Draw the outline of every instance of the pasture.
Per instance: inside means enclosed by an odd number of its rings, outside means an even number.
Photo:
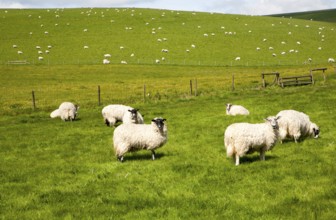
[[[0,219],[77,219],[90,218],[115,219],[334,219],[336,206],[336,167],[333,159],[335,154],[335,102],[336,74],[333,64],[327,63],[327,59],[334,56],[334,30],[335,24],[282,18],[274,18],[132,9],[48,9],[42,10],[0,10],[5,25],[0,26],[2,33],[1,37],[0,70]],[[313,121],[320,126],[321,134],[319,139],[308,138],[296,144],[290,141],[277,144],[272,151],[266,153],[266,161],[260,161],[257,153],[242,157],[240,166],[236,167],[232,159],[226,157],[223,141],[225,127],[236,122],[260,123],[267,116],[276,114],[282,109],[295,109],[307,113]],[[157,159],[152,162],[150,152],[143,151],[126,154],[124,163],[117,162],[112,145],[113,128],[105,126],[101,113],[103,106],[113,103],[127,104],[140,109],[147,123],[156,116],[167,118],[168,132],[168,143],[157,151]],[[309,74],[310,68],[327,67],[326,73],[314,72],[315,85],[282,88],[271,84],[273,78],[267,78],[268,86],[262,89],[261,73],[277,71],[283,76],[289,76]],[[73,101],[80,105],[78,120],[71,123],[63,122],[59,119],[52,119],[48,116],[62,101]],[[298,39],[305,45],[311,45],[294,54],[274,57],[267,47],[277,42],[288,49],[295,46]],[[250,116],[229,117],[225,115],[225,106],[227,102],[242,104],[250,110]],[[53,45],[48,55],[44,54],[44,61],[38,61],[37,44],[45,50],[49,44]],[[287,36],[290,31],[301,36],[287,41],[292,43],[281,44],[282,37]],[[7,60],[29,60],[29,65],[7,65]],[[104,53],[112,53],[111,65],[102,65]],[[263,48],[267,48],[267,52],[254,50],[263,42],[263,38],[268,38]],[[111,36],[110,44],[105,44],[104,30]],[[225,31],[237,32],[235,36],[229,41]],[[101,105],[98,105],[97,87],[101,88]],[[195,50],[185,54],[185,49],[195,43]],[[239,47],[239,42],[245,39],[249,48]],[[263,34],[256,35],[253,27],[263,29]],[[32,105],[32,90],[35,94],[36,110]],[[222,38],[217,38],[220,33],[210,34],[220,29]],[[320,31],[325,34],[325,40],[321,41]],[[162,55],[162,48],[167,48],[169,52]],[[107,22],[113,29],[104,29]],[[273,27],[279,27],[270,32],[264,31]],[[139,32],[136,38],[129,31]],[[317,50],[322,41],[324,50]],[[240,56],[242,60],[235,62],[235,56]],[[190,79],[194,85],[190,94]],[[119,62],[127,59],[128,66]],[[313,62],[307,63],[308,56],[312,58]],[[194,94],[197,80],[197,95]],[[156,41],[166,37],[167,41]],[[22,48],[23,54],[16,54]],[[160,57],[161,63],[154,63]],[[234,77],[234,90],[231,84]],[[84,50],[86,43],[90,48]],[[203,33],[209,33],[207,39]]]

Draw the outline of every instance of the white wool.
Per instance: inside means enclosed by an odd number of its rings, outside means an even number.
[[[319,128],[316,124],[311,122],[309,116],[302,112],[301,112],[294,110],[282,110],[276,115],[282,117],[278,120],[279,128],[279,137],[281,141],[287,138],[292,138],[296,142],[301,138],[299,137],[313,136],[318,139],[319,133]]]
[[[165,119],[159,118],[154,118],[151,124],[122,124],[117,127],[114,132],[113,137],[114,149],[118,160],[123,161],[124,154],[131,151],[135,151],[143,149],[152,151],[152,159],[155,160],[155,154],[154,150],[158,148],[163,146],[167,141],[167,127],[165,123],[164,124]]]
[[[128,123],[143,124],[144,122],[142,115],[137,110],[137,114],[134,118],[130,111],[135,109],[134,108],[129,106],[118,104],[112,104],[114,105],[109,105],[104,107],[102,110],[102,115],[107,126],[113,126],[118,122]]]
[[[236,115],[249,115],[249,111],[244,107],[240,105],[233,105],[229,103],[227,104],[226,105],[226,114],[229,115],[235,116]]]
[[[77,112],[79,108],[78,106],[73,104],[74,103],[68,102],[63,102],[59,107],[59,108],[53,111],[50,115],[51,119],[52,118],[60,117],[63,121],[70,121],[75,120],[76,116],[77,116]]]
[[[275,144],[278,136],[277,117],[271,116],[266,119],[265,123],[254,124],[246,123],[236,123],[229,125],[225,131],[224,136],[224,142],[228,157],[234,157],[235,159],[236,165],[239,165],[239,158],[247,154],[252,153],[256,151],[260,152],[260,159],[263,160],[265,159],[265,151],[271,150]]]

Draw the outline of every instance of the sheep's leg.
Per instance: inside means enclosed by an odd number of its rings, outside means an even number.
[[[265,159],[265,150],[261,150],[260,153],[260,160],[264,161]]]
[[[152,154],[152,160],[155,160],[155,151],[153,150],[151,150]]]
[[[236,154],[235,157],[235,165],[238,166],[239,164],[239,162],[240,158],[238,154]]]

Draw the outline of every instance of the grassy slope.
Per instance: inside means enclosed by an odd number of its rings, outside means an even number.
[[[247,68],[236,68],[201,66],[154,65],[50,65],[0,66],[0,114],[0,218],[11,219],[36,218],[67,218],[176,219],[224,219],[242,218],[275,219],[309,219],[313,218],[335,219],[335,170],[334,158],[335,97],[334,93],[336,80],[332,65],[328,65],[327,79],[324,83],[322,73],[315,73],[316,85],[282,89],[275,87],[260,89],[261,80],[260,73],[264,71],[278,71],[284,75],[308,74],[309,66],[282,67],[274,66]],[[272,152],[266,152],[266,162],[259,162],[257,153],[244,157],[240,167],[235,167],[231,159],[226,159],[223,143],[223,132],[229,124],[239,121],[260,122],[267,116],[288,108],[305,111],[322,128],[321,139],[308,139],[298,144],[288,142],[276,146]],[[139,107],[146,120],[159,115],[168,119],[169,139],[167,145],[157,151],[158,159],[152,162],[148,152],[139,152],[126,155],[124,164],[117,163],[111,146],[113,129],[104,126],[100,112],[102,107],[97,107],[97,85],[101,85],[103,105],[118,102]],[[50,54],[55,63],[73,63],[75,58],[100,57],[110,48],[119,52],[114,54],[113,61],[125,58],[119,50],[119,45],[129,42],[132,49],[139,47],[137,52],[150,59],[161,55],[162,45],[140,44],[132,41],[124,35],[117,37],[108,46],[90,38],[101,39],[100,13],[91,25],[80,12],[88,9],[81,9],[74,13],[70,24],[72,30],[62,27],[63,36],[59,31]],[[11,47],[14,43],[26,49],[24,54],[28,58],[37,56],[34,46],[38,43],[45,47],[51,42],[42,36],[26,40],[12,28],[9,35],[1,35],[1,56],[3,60],[15,58],[16,54]],[[63,123],[59,119],[51,120],[48,114],[64,99],[80,103],[79,120],[73,123]],[[175,26],[183,22],[196,24],[203,22],[202,29],[207,25],[204,17],[196,22],[191,19],[201,14],[182,13],[189,21],[174,13],[177,20],[170,17],[170,21],[148,20],[164,30],[171,24],[171,30],[183,30]],[[221,53],[218,47],[220,41],[202,46],[203,29],[200,37],[191,41],[185,36],[186,45],[198,40],[197,48],[202,47],[194,56],[210,63],[208,47],[213,47],[215,52]],[[250,117],[229,117],[224,115],[224,106],[226,102],[238,103],[248,107],[251,113]],[[43,12],[42,19],[47,15],[54,19],[55,11],[39,10],[19,10],[20,18],[27,18],[29,13],[33,15],[37,31],[41,26],[37,16]],[[183,34],[175,38],[170,34],[168,39],[170,53],[181,46]],[[198,97],[189,96],[189,79],[198,79]],[[37,110],[31,111],[31,90],[36,90]],[[285,32],[289,31],[278,18],[269,18]],[[80,50],[86,41],[91,41],[90,50],[86,55]],[[180,52],[167,54],[175,58],[182,63],[184,58]],[[231,73],[235,74],[236,91],[231,91]],[[131,19],[130,10],[125,10],[119,18]],[[150,11],[149,19],[156,13],[156,19],[161,18],[162,11]],[[143,103],[143,83],[147,88],[147,101]],[[307,22],[294,20],[300,23],[301,33],[311,29],[302,27]],[[251,17],[238,17],[243,25]],[[310,22],[310,27],[318,27],[323,23]],[[25,26],[18,30],[26,34],[29,29]],[[55,20],[48,20],[49,27],[54,27]],[[281,39],[268,33],[267,39]],[[88,27],[89,38],[81,31]],[[70,46],[79,48],[65,53]],[[256,53],[250,54],[246,49],[246,56],[255,57]],[[213,22],[216,27],[221,23],[214,18]],[[118,30],[124,30],[125,23],[121,23]],[[74,29],[81,37],[75,40]],[[0,27],[10,31],[9,24]],[[328,57],[328,51],[322,50],[323,56]],[[144,46],[154,53],[145,53]],[[203,14],[209,18],[220,15]],[[120,21],[114,14],[115,23]],[[171,12],[166,11],[166,20]],[[152,26],[145,31],[152,32]],[[142,36],[147,40],[150,34]],[[10,9],[5,19],[11,15]],[[184,34],[191,33],[192,28]],[[61,38],[66,40],[59,44]],[[151,40],[156,42],[157,36]]]
[[[290,13],[273,15],[270,16],[281,17],[291,18],[290,17],[297,19],[313,20],[318,21],[331,22],[335,23],[336,21],[336,9],[330,9],[332,10],[327,10],[311,11],[296,13]]]
[[[57,64],[83,64],[102,63],[103,55],[109,52],[112,56],[111,62],[120,63],[123,59],[129,63],[154,63],[156,59],[166,58],[161,64],[217,65],[226,66],[236,65],[269,66],[281,64],[290,65],[303,64],[310,56],[314,63],[326,63],[329,57],[334,57],[334,49],[336,39],[335,24],[295,19],[267,17],[184,12],[157,10],[135,9],[66,9],[60,10],[53,9],[49,10],[6,10],[0,10],[2,23],[1,30],[0,61],[4,63],[9,60],[27,59],[32,63]],[[42,54],[45,60],[41,62],[37,60],[38,54],[34,46],[41,46],[43,53],[49,44],[53,46],[49,54]],[[298,50],[298,53],[288,53],[291,49]],[[237,56],[242,57],[240,62],[234,61]],[[169,53],[162,53],[161,49],[168,49]],[[23,50],[22,56],[17,54],[17,50]],[[19,47],[15,49],[11,48],[14,44]],[[270,52],[269,47],[273,47],[275,49]],[[273,53],[277,53],[277,57],[272,57]],[[83,49],[86,44],[90,49]],[[297,45],[297,41],[301,41],[301,45]],[[287,55],[279,55],[284,51]],[[191,48],[192,43],[197,48]],[[122,51],[119,46],[125,47]],[[208,37],[203,36],[208,33]],[[263,39],[268,39],[264,43]],[[318,50],[319,46],[323,50]],[[258,46],[261,50],[257,51]]]

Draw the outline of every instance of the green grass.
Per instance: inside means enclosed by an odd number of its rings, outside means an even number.
[[[154,64],[156,59],[161,60],[160,65],[240,66],[249,66],[300,65],[311,58],[315,64],[326,64],[329,57],[335,57],[334,50],[336,39],[336,24],[333,23],[261,16],[250,16],[219,14],[183,12],[164,10],[136,9],[111,9],[99,8],[89,9],[83,8],[81,9],[48,9],[0,10],[1,31],[0,60],[4,65],[7,61],[20,60],[28,60],[31,64],[46,65],[73,64],[102,64],[104,54],[108,53],[112,55],[111,62],[117,64],[123,60],[130,64]],[[43,54],[39,55],[36,46],[40,46]],[[44,61],[38,61],[38,56],[44,56]],[[168,49],[169,53],[163,53],[161,49]],[[237,56],[241,57],[241,61],[234,61]],[[22,55],[17,54],[18,50],[24,51]],[[297,53],[290,53],[289,50],[297,50]],[[197,48],[191,48],[193,43]],[[83,46],[90,46],[84,50]],[[268,50],[271,46],[275,50]],[[48,49],[50,54],[44,53]],[[261,51],[256,51],[258,46]],[[17,44],[17,48],[11,47]],[[285,56],[280,54],[286,52]],[[300,46],[296,43],[300,41]],[[51,45],[51,49],[46,48]],[[318,50],[319,46],[323,50]],[[121,45],[124,49],[120,50]],[[273,57],[274,52],[277,56]]]
[[[335,43],[334,24],[282,18],[252,17],[246,16],[136,9],[90,9],[44,10],[0,10],[1,27],[0,68],[0,219],[172,219],[335,219],[336,198],[334,157],[335,151],[335,101],[336,77],[333,65],[326,63],[326,59],[333,56]],[[317,139],[307,139],[297,144],[290,142],[279,144],[271,151],[266,153],[266,161],[259,161],[259,156],[254,154],[243,157],[240,166],[236,167],[232,159],[226,157],[223,142],[223,134],[226,127],[235,122],[245,122],[258,123],[284,109],[294,109],[306,112],[321,129],[321,137]],[[113,103],[121,103],[139,108],[147,123],[157,115],[168,119],[168,143],[157,151],[157,160],[151,161],[150,152],[144,151],[126,154],[124,163],[117,162],[112,145],[113,128],[105,126],[101,113],[103,106]],[[315,85],[283,88],[269,84],[275,79],[267,77],[268,88],[262,89],[261,72],[279,71],[281,76],[307,75],[310,68],[327,67],[326,80],[321,72],[314,72]],[[73,101],[80,105],[78,121],[66,123],[58,119],[51,119],[48,115],[64,101]],[[231,117],[225,115],[225,105],[228,102],[244,105],[250,110],[251,116]],[[269,57],[270,53],[292,48],[298,39],[304,45],[294,57]],[[53,45],[47,58],[42,62],[37,62],[36,44],[46,48],[49,44]],[[293,38],[286,38],[287,44],[272,51],[256,51],[255,47],[267,48],[281,43],[290,30]],[[33,65],[4,65],[7,60],[27,59]],[[165,63],[151,65],[154,59],[162,58],[161,48],[169,48]],[[319,27],[324,27],[325,40],[320,54],[315,50],[320,44]],[[100,65],[104,53],[112,53],[112,65]],[[190,93],[190,79],[194,85],[197,78],[197,97]],[[97,86],[100,86],[102,106],[98,106]],[[35,91],[36,109],[32,109],[32,91]],[[311,64],[301,65],[308,57],[314,58]],[[234,37],[225,36],[225,31],[237,32]],[[236,55],[243,57],[240,63],[234,63]],[[129,65],[120,65],[120,60],[127,59]],[[169,40],[160,43],[156,39],[165,37]],[[21,49],[25,52],[20,58],[16,52]],[[90,50],[82,50],[85,44],[90,46]],[[129,58],[129,54],[135,52],[135,58]],[[232,76],[236,90],[232,91]],[[194,51],[190,47],[193,42],[196,46]],[[210,34],[207,38],[203,37],[204,32]],[[185,55],[187,47],[192,51]],[[125,46],[125,50],[118,49],[121,45]],[[125,31],[130,25],[134,29]],[[17,50],[11,47],[17,43]],[[156,35],[151,33],[155,27]],[[144,99],[144,84],[146,88]]]
[[[106,66],[70,66],[48,67],[40,66],[2,67],[1,83],[7,82],[7,88],[2,87],[0,131],[1,148],[0,155],[1,218],[8,219],[37,218],[60,218],[183,219],[220,219],[224,218],[293,219],[335,219],[335,167],[333,160],[335,150],[334,131],[335,111],[334,94],[329,91],[335,90],[335,73],[329,67],[325,83],[321,73],[315,75],[316,84],[312,86],[281,88],[274,86],[261,90],[261,68],[184,67],[172,66],[140,66],[114,66],[113,71]],[[275,115],[279,110],[292,108],[306,112],[321,128],[321,139],[307,139],[298,144],[287,142],[266,153],[266,161],[260,162],[256,153],[242,158],[240,167],[235,167],[232,159],[226,157],[223,142],[223,132],[229,124],[240,121],[261,122],[267,115]],[[169,137],[168,143],[157,151],[157,160],[151,161],[149,152],[145,151],[127,154],[123,164],[116,160],[112,146],[113,129],[105,126],[100,112],[103,106],[97,106],[97,83],[104,88],[110,84],[111,99],[107,99],[107,92],[102,93],[103,105],[118,101],[140,108],[146,122],[157,115],[167,118]],[[59,119],[50,119],[49,114],[64,98],[80,102],[79,120],[66,124]],[[252,114],[247,117],[230,117],[225,115],[225,102],[239,103],[247,107]],[[189,96],[189,81],[191,77],[197,77],[199,97]],[[144,104],[141,89],[145,81],[149,92],[158,91],[161,97],[149,96]],[[306,67],[280,68],[281,73],[289,75],[304,71]],[[38,110],[31,110],[30,91],[33,86],[36,92]],[[231,92],[231,73],[236,73],[236,90]],[[115,78],[125,83],[113,84]],[[129,77],[129,72],[139,77]]]

